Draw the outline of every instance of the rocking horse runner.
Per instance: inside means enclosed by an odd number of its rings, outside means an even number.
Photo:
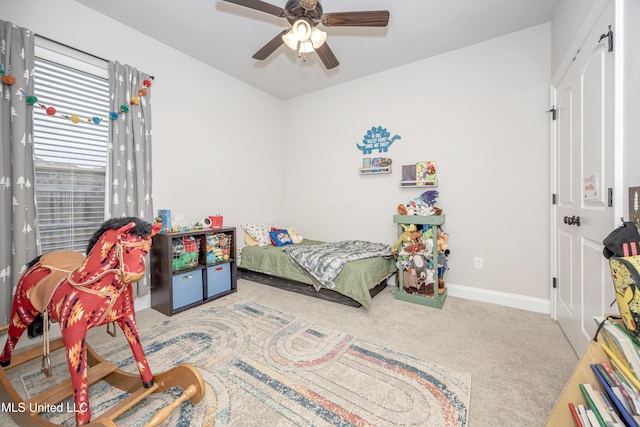
[[[97,356],[88,354],[86,340],[87,329],[117,321],[132,350],[144,387],[153,387],[153,377],[144,354],[136,326],[133,293],[130,284],[139,280],[145,274],[145,257],[150,248],[152,236],[160,230],[161,224],[152,225],[137,218],[113,218],[105,222],[89,241],[86,259],[74,252],[51,253],[35,259],[20,279],[15,293],[6,344],[0,358],[0,366],[6,367],[10,364],[13,351],[18,340],[27,328],[31,331],[42,321],[46,332],[49,317],[60,324],[73,390],[76,420],[79,425],[88,423],[91,419],[88,397],[87,361]],[[47,368],[43,359],[43,371],[47,374]]]

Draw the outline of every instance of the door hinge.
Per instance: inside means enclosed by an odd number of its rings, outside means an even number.
[[[552,115],[552,120],[556,121],[556,110],[554,105],[551,109],[546,111],[548,113],[550,112]]]
[[[611,25],[608,26],[609,30],[607,33],[601,35],[599,40],[598,43],[599,43],[605,38],[609,39],[608,40],[608,52],[612,52],[613,50],[613,39],[614,37],[613,32],[611,28]]]
[[[608,207],[612,207],[613,205],[613,188],[608,188]]]
[[[557,281],[556,277],[553,277],[552,281],[552,285],[554,289],[557,288]]]
[[[552,196],[552,204],[555,205],[557,204],[557,194],[553,193]]]

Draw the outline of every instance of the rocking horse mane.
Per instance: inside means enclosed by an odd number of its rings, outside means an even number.
[[[95,245],[104,232],[111,229],[117,229],[131,222],[135,222],[136,226],[131,231],[131,233],[139,237],[143,238],[149,235],[152,231],[151,224],[137,217],[122,217],[118,218],[113,218],[105,221],[97,231],[93,234],[88,243],[87,249],[85,254],[88,254]],[[27,268],[31,268],[38,263],[42,255],[39,255],[27,264]]]
[[[130,223],[135,221],[136,225],[131,229],[130,234],[135,235],[139,237],[144,238],[150,235],[152,231],[152,225],[149,223],[137,217],[117,217],[106,220],[92,236],[89,241],[86,252],[87,256],[103,234],[108,230],[117,229]],[[42,314],[38,314],[28,328],[27,334],[29,338],[35,338],[42,335],[43,331],[44,320]],[[40,261],[41,255],[34,258],[28,265],[29,269]]]
[[[88,243],[86,254],[88,255],[103,234],[108,230],[117,229],[132,222],[136,223],[135,227],[131,229],[130,234],[143,238],[151,234],[152,230],[152,225],[149,223],[137,217],[117,217],[105,221],[97,231],[93,234]]]

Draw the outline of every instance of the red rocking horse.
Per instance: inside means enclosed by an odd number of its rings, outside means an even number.
[[[49,318],[60,324],[73,390],[77,425],[88,424],[91,420],[88,395],[88,362],[96,358],[86,343],[87,329],[116,321],[122,330],[134,355],[144,388],[151,388],[154,380],[142,347],[136,326],[133,293],[130,284],[140,280],[145,272],[145,257],[150,249],[152,236],[160,230],[161,224],[150,224],[137,218],[116,218],[106,221],[90,240],[85,258],[77,252],[67,251],[49,253],[35,259],[20,279],[14,297],[6,345],[0,357],[0,367],[9,366],[16,343],[28,327],[31,336],[37,324],[42,321],[42,328],[47,331]],[[47,376],[50,365],[46,351],[42,366],[43,371]],[[48,346],[45,340],[45,351]]]

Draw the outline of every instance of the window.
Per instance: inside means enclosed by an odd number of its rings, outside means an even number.
[[[109,128],[109,86],[106,63],[84,54],[40,39],[36,44],[36,54],[34,84],[34,93],[39,100],[34,109],[34,126],[35,186],[39,223],[40,239],[43,253],[55,250],[73,250],[84,252],[89,239],[105,219],[106,178],[107,149]],[[83,121],[76,123],[62,116],[76,115]],[[48,115],[46,109],[38,106],[55,107],[55,115]],[[86,122],[95,116],[103,119],[99,124]]]

